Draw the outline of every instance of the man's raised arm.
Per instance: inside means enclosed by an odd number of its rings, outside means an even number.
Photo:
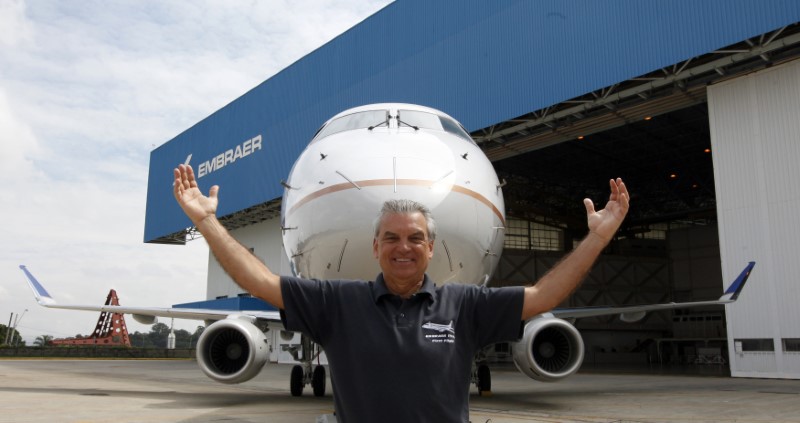
[[[579,286],[603,250],[611,240],[628,212],[630,198],[626,187],[621,178],[609,181],[611,193],[608,202],[603,210],[595,211],[593,202],[589,199],[584,199],[584,204],[586,208],[589,231],[588,235],[580,242],[578,246],[540,279],[535,285],[525,288],[525,296],[523,306],[522,319],[526,320],[534,316],[548,311],[559,305],[564,300]]]
[[[253,295],[260,298],[281,309],[283,305],[280,284],[280,277],[272,272],[256,257],[246,248],[233,238],[216,217],[219,187],[215,185],[210,188],[208,197],[203,195],[198,186],[191,166],[182,164],[174,170],[174,194],[178,203],[197,229],[202,233],[214,255],[223,268],[237,284]]]

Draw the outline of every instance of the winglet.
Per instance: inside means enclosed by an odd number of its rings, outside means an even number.
[[[37,301],[40,305],[47,306],[55,304],[55,300],[53,299],[47,291],[38,281],[27,269],[25,265],[19,265],[20,268],[24,273],[32,290]]]
[[[754,261],[748,262],[748,264],[740,274],[728,288],[722,297],[720,297],[720,301],[731,302],[736,301],[750,275],[751,272],[755,265]]]

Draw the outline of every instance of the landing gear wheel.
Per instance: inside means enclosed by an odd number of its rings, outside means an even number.
[[[320,397],[325,396],[326,384],[326,372],[324,367],[320,365],[315,367],[313,372],[312,381],[313,392],[315,396]]]
[[[304,386],[304,373],[303,368],[299,365],[294,365],[291,372],[290,383],[290,387],[291,395],[297,397],[301,396]]]
[[[480,396],[484,396],[491,395],[491,375],[490,370],[488,366],[484,364],[478,366],[477,375],[477,384],[478,392]]]

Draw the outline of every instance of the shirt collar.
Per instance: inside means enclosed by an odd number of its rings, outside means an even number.
[[[382,296],[393,295],[386,286],[382,272],[376,278],[373,290],[374,301],[377,303]],[[423,295],[427,296],[433,300],[435,291],[435,285],[426,273],[422,285],[420,288],[412,297],[418,295]]]

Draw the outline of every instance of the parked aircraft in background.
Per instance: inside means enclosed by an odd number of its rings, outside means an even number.
[[[284,246],[295,274],[307,278],[373,280],[380,270],[372,256],[373,222],[385,199],[409,198],[429,206],[437,220],[436,251],[427,272],[439,284],[453,283],[487,284],[496,267],[503,247],[505,212],[501,183],[488,159],[459,123],[440,111],[410,104],[376,104],[351,109],[334,116],[322,126],[295,163],[284,185],[281,219]],[[78,305],[58,305],[25,266],[21,266],[39,304],[50,308],[127,313],[142,323],[154,323],[156,317],[205,320],[208,324],[197,344],[197,361],[206,375],[222,383],[242,383],[258,374],[270,355],[265,331],[283,329],[277,311]],[[736,300],[755,264],[751,261],[718,300],[621,307],[601,307],[554,310],[528,320],[521,340],[512,344],[512,357],[519,371],[539,381],[558,381],[576,372],[584,359],[583,339],[571,322],[578,318],[617,314],[624,321],[637,321],[650,311],[731,303]],[[292,395],[300,395],[308,383],[318,397],[325,394],[325,368],[314,363],[321,350],[304,336],[293,356],[303,364],[293,367],[290,384]],[[491,389],[489,369],[481,355],[477,356],[472,378],[480,393]],[[448,325],[437,325],[436,330],[448,331]]]

